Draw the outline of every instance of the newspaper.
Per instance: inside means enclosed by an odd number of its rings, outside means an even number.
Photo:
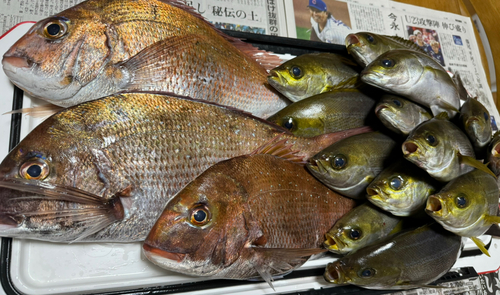
[[[478,277],[446,283],[440,284],[438,285],[446,288],[422,288],[405,291],[387,293],[393,295],[496,295],[500,294],[500,281],[498,272],[487,273]]]
[[[459,73],[470,95],[477,98],[490,112],[494,132],[498,130],[497,123],[500,117],[492,96],[482,64],[479,50],[474,33],[473,22],[469,17],[386,0],[348,0],[344,1],[324,0],[328,10],[336,21],[337,28],[342,27],[348,27],[351,33],[365,31],[387,35],[393,35],[412,40],[429,54],[439,61],[449,73]],[[315,35],[314,20],[308,5],[318,0],[293,0],[293,5],[286,6],[286,15],[294,15],[294,20],[288,19],[288,27],[289,37],[310,40]],[[348,32],[343,35],[342,42],[331,42],[333,43],[342,44]],[[326,38],[320,41],[329,42]]]
[[[19,23],[25,21],[37,21],[57,13],[84,1],[82,0],[0,0],[0,35],[1,35]]]
[[[253,33],[271,35],[275,36],[288,37],[286,21],[283,2],[280,0],[183,0],[186,4],[192,7],[200,14],[215,25],[218,28]]]

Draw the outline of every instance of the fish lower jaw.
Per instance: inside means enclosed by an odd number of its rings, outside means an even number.
[[[144,243],[143,246],[143,252],[147,259],[156,264],[167,269],[171,269],[171,266],[181,263],[186,257],[186,254],[169,252],[156,248]]]

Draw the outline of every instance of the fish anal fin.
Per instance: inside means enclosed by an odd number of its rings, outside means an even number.
[[[483,253],[489,257],[491,257],[488,251],[485,247],[485,245],[481,240],[476,237],[469,237],[476,245],[481,251]]]
[[[491,175],[496,178],[496,176],[487,166],[487,165],[481,162],[473,157],[461,155],[460,153],[457,153],[459,158],[460,162],[464,164],[475,168]]]
[[[305,248],[274,248],[252,247],[252,249],[256,252],[255,259],[252,264],[255,269],[264,280],[275,290],[272,284],[273,280],[273,273],[280,275],[289,272],[294,269],[294,265],[298,267],[307,261],[307,257],[316,254],[322,253],[327,251],[327,249],[315,248],[303,249]]]
[[[302,156],[295,155],[300,151],[294,151],[291,149],[292,145],[290,144],[286,145],[287,139],[281,139],[282,134],[280,134],[265,143],[250,154],[250,155],[263,154],[267,154],[276,156],[287,160],[293,162],[304,165],[306,162]]]
[[[269,268],[267,268],[263,265],[259,263],[253,263],[253,266],[254,268],[262,278],[262,279],[266,281],[273,290],[273,291],[277,292],[276,291],[272,283],[274,281]]]

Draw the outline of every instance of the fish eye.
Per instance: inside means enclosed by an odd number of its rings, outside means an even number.
[[[202,205],[196,205],[191,211],[191,218],[190,220],[192,225],[201,226],[207,224],[210,220],[210,212],[206,206]]]
[[[389,182],[390,187],[395,190],[400,190],[402,187],[404,183],[404,180],[399,176],[394,176],[396,177],[391,178]]]
[[[373,44],[377,43],[375,41],[375,40],[372,35],[367,34],[366,38],[368,42],[372,43]]]
[[[393,102],[397,107],[401,107],[402,105],[402,103],[398,100],[393,100]]]
[[[427,138],[425,138],[428,143],[432,146],[436,146],[438,142],[436,138],[432,135],[430,134],[425,137]]]
[[[351,229],[349,233],[349,237],[353,240],[358,240],[361,236],[361,231],[358,229]]]
[[[464,208],[468,206],[468,204],[467,199],[465,195],[461,194],[462,195],[457,196],[456,201],[457,207],[460,208]]]
[[[488,121],[489,121],[489,116],[485,111],[483,114],[485,120]]]
[[[295,120],[292,118],[285,118],[283,121],[283,127],[284,127],[289,130],[293,130],[296,126],[295,125]]]
[[[49,174],[49,166],[47,162],[41,159],[37,158],[33,159],[31,159],[22,164],[20,168],[19,173],[21,177],[29,180],[31,179],[38,180],[42,180],[46,178]]]
[[[390,68],[394,67],[395,64],[394,60],[390,59],[385,59],[381,61],[381,65],[385,68]]]
[[[63,21],[59,19],[52,19],[45,24],[43,28],[43,36],[47,38],[52,40],[61,38],[63,36],[67,33],[68,28],[66,22]]]
[[[335,169],[343,169],[347,163],[347,160],[345,156],[343,155],[338,155],[334,157],[332,161],[332,167]]]
[[[368,269],[364,269],[358,273],[358,276],[361,278],[369,278],[374,276],[376,272],[375,270],[371,268],[366,268]]]
[[[291,75],[296,79],[298,79],[302,77],[303,75],[303,73],[300,67],[296,66],[293,66],[290,71]]]

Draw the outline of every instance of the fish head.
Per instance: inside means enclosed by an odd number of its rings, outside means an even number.
[[[189,184],[170,200],[150,232],[143,245],[143,252],[148,259],[163,268],[183,273],[204,276],[213,276],[236,261],[247,243],[249,236],[245,218],[247,208],[244,206],[245,192],[239,183],[229,176],[218,172],[207,171]]]
[[[108,28],[101,20],[98,11],[78,9],[82,6],[77,6],[50,17],[39,21],[4,54],[2,63],[5,73],[14,84],[33,96],[47,100],[57,105],[66,106],[65,101],[77,94],[81,88],[94,79],[101,70],[110,53]]]
[[[325,133],[325,122],[323,119],[325,114],[325,110],[321,105],[315,104],[306,104],[307,100],[303,100],[289,106],[270,117],[267,120],[285,128],[297,136],[306,137],[311,137],[323,134]]]
[[[346,254],[352,251],[361,247],[365,244],[366,237],[366,233],[370,231],[370,224],[352,224],[344,223],[340,220],[334,225],[335,226],[326,233],[325,238],[324,246],[331,252],[339,254]]]
[[[364,67],[368,65],[380,55],[386,51],[390,50],[390,48],[379,35],[368,32],[359,32],[357,33],[352,33],[348,35],[345,40],[345,43],[347,50],[360,65]]]
[[[417,57],[409,50],[404,50],[392,50],[382,54],[369,64],[365,68],[360,74],[361,80],[368,84],[382,89],[392,93],[404,93],[410,91],[418,82],[424,70],[424,68]]]
[[[314,59],[310,56],[307,55],[303,56],[299,56],[282,64],[270,71],[268,78],[268,83],[278,91],[294,102],[304,99],[313,95],[321,93],[326,81],[326,73],[321,69],[321,65],[314,61]]]
[[[401,270],[393,265],[388,265],[373,255],[368,255],[364,257],[357,257],[354,253],[328,264],[325,271],[324,276],[327,281],[332,283],[341,285],[350,284],[358,286],[368,286],[372,289],[383,289],[397,284],[398,278],[401,274]]]
[[[408,162],[404,161],[395,163],[380,173],[367,188],[367,199],[376,206],[397,216],[408,216],[422,211],[427,197],[435,191],[435,181],[420,169]]]
[[[492,131],[489,112],[486,109],[482,114],[471,116],[466,119],[464,123],[464,127],[468,135],[469,134],[473,134],[478,143],[482,146],[487,145],[490,141],[492,137]]]
[[[342,188],[351,183],[351,179],[357,175],[355,172],[357,165],[355,161],[347,154],[338,149],[334,149],[331,145],[330,148],[319,153],[310,159],[307,167],[314,176],[331,188]]]
[[[404,209],[408,206],[408,199],[407,190],[411,185],[406,175],[395,173],[384,177],[377,177],[367,188],[367,199],[376,206],[392,213],[392,212]]]
[[[487,210],[486,199],[468,188],[464,186],[458,190],[441,192],[430,196],[427,201],[425,209],[426,213],[438,222],[442,224],[447,229],[461,229],[466,228],[476,223]]]
[[[409,135],[402,145],[403,156],[412,163],[423,169],[433,176],[452,166],[452,163],[458,161],[456,150],[452,147],[448,138],[446,135],[446,129],[440,127],[439,120],[432,119],[418,125]]]
[[[84,134],[77,129],[81,127],[74,120],[68,120],[68,128],[61,127],[61,116],[55,115],[41,123],[12,150],[0,164],[0,235],[4,236],[66,242],[73,241],[84,233],[89,233],[98,225],[93,221],[111,220],[107,214],[111,212],[113,216],[120,218],[112,212],[114,204],[106,203],[106,195],[102,193],[106,187],[105,178],[110,179],[110,167],[101,166],[95,156],[88,152],[101,144],[92,141],[90,134]],[[93,214],[94,218],[82,218]],[[101,158],[101,163],[106,159]]]

